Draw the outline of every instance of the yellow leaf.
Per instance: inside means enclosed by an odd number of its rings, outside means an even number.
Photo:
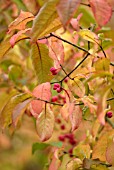
[[[84,30],[80,30],[78,33],[82,38],[86,40],[91,42],[96,43],[96,42],[99,43],[98,38],[98,36],[93,32],[87,29],[82,29]]]
[[[56,11],[56,7],[58,0],[51,0],[49,1],[43,5],[36,17],[33,23],[33,25],[31,33],[32,40],[35,41],[39,38],[43,37],[43,36],[52,32],[56,30],[61,27],[61,23],[58,18],[57,12]]]
[[[31,51],[31,55],[33,66],[37,76],[38,80],[38,84],[39,84],[50,81],[51,80],[53,76],[51,74],[50,69],[53,65],[53,61],[49,56],[49,52],[47,46],[45,44],[41,44],[38,43],[34,44],[33,43]]]

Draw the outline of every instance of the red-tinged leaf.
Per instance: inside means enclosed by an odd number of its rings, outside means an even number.
[[[106,0],[110,5],[110,6],[114,7],[114,0]]]
[[[30,99],[28,99],[20,103],[14,108],[12,116],[12,122],[14,125],[15,127],[17,125],[18,121],[24,112],[28,105],[32,99],[31,97]]]
[[[39,136],[41,141],[43,142],[47,140],[52,136],[54,125],[54,113],[51,111],[50,106],[49,108],[46,104],[46,109],[45,107],[39,115],[36,122],[36,126],[38,135]]]
[[[23,34],[31,30],[29,27],[28,29],[22,30],[18,32],[18,33],[13,35],[10,40],[10,43],[12,47],[13,48],[18,38]]]
[[[106,150],[106,158],[107,162],[113,166],[114,166],[114,151],[113,153],[114,149],[114,141],[110,141],[112,142],[109,142],[107,147]]]
[[[82,111],[80,107],[79,106],[75,106],[74,110],[73,110],[72,114],[69,115],[71,116],[69,116],[72,127],[72,131],[76,130],[79,126],[81,122],[82,118]]]
[[[97,104],[97,109],[96,113],[98,117],[99,122],[103,125],[105,125],[105,122],[106,108],[107,103],[106,100],[109,93],[109,89],[105,88],[107,89],[105,89],[102,91],[100,92],[102,93],[98,92],[95,96],[95,97]]]
[[[21,11],[20,15],[17,17],[19,18],[17,18],[9,25],[8,32],[9,33],[14,30],[16,29],[19,30],[24,30],[26,26],[27,22],[28,22],[34,19],[34,15],[32,13],[28,12]]]
[[[52,37],[48,40],[49,44],[48,43],[49,47],[49,53],[50,57],[54,60],[54,66],[57,70],[57,73],[59,71],[61,67],[60,64],[62,65],[64,62],[64,48],[61,40],[58,39],[54,37]]]
[[[68,121],[69,116],[73,113],[75,107],[74,103],[66,103],[61,109],[60,111],[62,116],[64,120]]]
[[[81,18],[83,14],[81,13],[80,13],[77,18],[72,18],[70,21],[71,24],[74,29],[74,30],[78,31],[79,29],[79,21]]]
[[[33,95],[37,98],[42,99],[40,100],[35,100],[31,101],[30,108],[31,106],[31,112],[34,117],[37,118],[38,116],[41,112],[43,108],[43,106],[45,102],[41,101],[42,100],[50,101],[51,95],[51,90],[50,92],[51,86],[49,82],[47,82],[42,84],[41,84],[36,87],[33,91]]]
[[[87,106],[90,110],[91,113],[95,113],[97,109],[97,107],[94,103],[94,101],[90,99],[91,98],[84,96],[86,97],[84,97],[81,99],[85,106]]]
[[[32,29],[31,34],[31,36],[34,43],[37,39],[42,37],[54,31],[55,31],[60,28],[62,24],[61,23],[58,17],[58,15],[56,11],[56,6],[58,2],[58,0],[49,0],[51,1],[47,1],[42,7],[36,16],[34,20]]]
[[[6,40],[4,41],[0,44],[0,58],[5,56],[10,49],[12,48],[10,42],[10,38],[6,38],[8,39],[4,39]],[[15,43],[19,42],[21,40],[29,38],[25,35],[20,35],[22,36],[18,37]]]
[[[13,112],[18,104],[22,103],[27,100],[32,98],[32,95],[28,93],[21,93],[23,94],[18,94],[12,97],[6,104],[3,108],[2,112],[1,110],[0,119],[0,125],[1,123],[3,130],[6,126],[7,127],[12,124],[12,116]]]
[[[59,159],[58,154],[60,149],[55,149],[54,152],[52,160],[49,167],[49,170],[58,170],[59,166],[60,168],[61,161]]]
[[[97,22],[100,27],[104,26],[110,19],[112,15],[112,9],[108,2],[105,0],[99,0],[101,1],[97,0],[89,0],[90,4],[91,7],[94,15]]]
[[[82,0],[69,0],[71,1],[67,0],[60,0],[58,5],[57,8],[58,13],[60,18],[63,25],[64,26],[69,25],[67,24],[71,21],[70,20],[74,14],[78,7],[81,1]]]

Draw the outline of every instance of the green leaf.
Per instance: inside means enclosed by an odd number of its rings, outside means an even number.
[[[37,76],[38,81],[38,85],[39,84],[46,82],[48,82],[54,77],[51,74],[50,69],[53,65],[53,63],[52,65],[53,61],[49,56],[49,52],[47,46],[44,44],[40,44],[36,43],[38,44],[33,44],[32,47],[31,51],[31,55],[33,66]]]
[[[12,81],[17,82],[18,82],[19,77],[21,77],[22,73],[22,71],[20,67],[15,65],[11,65],[9,68],[9,77]]]
[[[52,32],[56,30],[61,27],[61,23],[58,18],[57,12],[56,11],[56,7],[58,0],[51,0],[49,1],[43,5],[36,17],[33,23],[33,25],[31,33],[32,40],[35,41],[39,38],[43,37],[43,36]]]
[[[43,150],[49,146],[49,144],[45,143],[34,143],[32,146],[32,154],[33,154],[38,150]]]
[[[27,10],[26,7],[22,1],[23,0],[16,1],[18,0],[12,0],[18,7],[21,11],[22,10],[26,11]]]
[[[0,114],[0,123],[3,129],[11,124],[12,124],[12,118],[13,112],[17,105],[23,102],[28,99],[32,98],[32,96],[30,94],[26,93],[21,93],[23,94],[18,94],[12,97],[6,104],[2,110]]]
[[[32,146],[32,155],[33,153],[34,155],[35,151],[39,150],[43,150],[49,146],[54,146],[60,148],[62,147],[62,142],[53,142],[49,143],[34,143]]]

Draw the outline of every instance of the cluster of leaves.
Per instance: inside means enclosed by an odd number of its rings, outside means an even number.
[[[33,146],[33,153],[38,149],[45,149],[46,147],[53,146],[50,150],[53,154],[50,159],[50,162],[48,166],[49,170],[61,170],[65,169],[69,170],[80,169],[109,169],[110,166],[114,166],[114,155],[112,151],[114,147],[113,137],[114,133],[113,115],[114,109],[114,82],[113,37],[112,40],[107,37],[107,31],[104,27],[109,21],[113,14],[113,0],[90,0],[86,1],[76,0],[62,0],[34,1],[25,0],[13,3],[9,1],[5,4],[1,2],[2,7],[0,12],[7,17],[8,13],[3,12],[10,4],[12,16],[19,12],[17,6],[22,9],[17,17],[8,25],[7,36],[1,37],[0,52],[0,87],[2,91],[0,98],[2,101],[0,107],[1,111],[0,116],[0,123],[1,129],[10,128],[14,130],[19,127],[23,114],[27,114],[35,119],[37,133],[41,142],[46,141],[52,137],[52,133],[61,129],[63,134],[59,134],[58,140],[62,142],[54,143],[35,143]],[[85,24],[83,20],[87,8],[90,20]],[[32,5],[31,11],[27,9]],[[60,125],[61,121],[65,123]],[[6,24],[6,19],[4,24]]]

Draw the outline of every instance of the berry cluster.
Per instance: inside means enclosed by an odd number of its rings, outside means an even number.
[[[56,90],[59,94],[62,90],[62,89],[59,83],[55,83],[53,87],[53,90]]]
[[[66,99],[64,95],[60,94],[56,95],[58,96],[53,96],[51,100],[51,102],[66,103]]]
[[[52,74],[52,75],[56,75],[57,73],[57,69],[55,67],[51,67],[50,70]]]

